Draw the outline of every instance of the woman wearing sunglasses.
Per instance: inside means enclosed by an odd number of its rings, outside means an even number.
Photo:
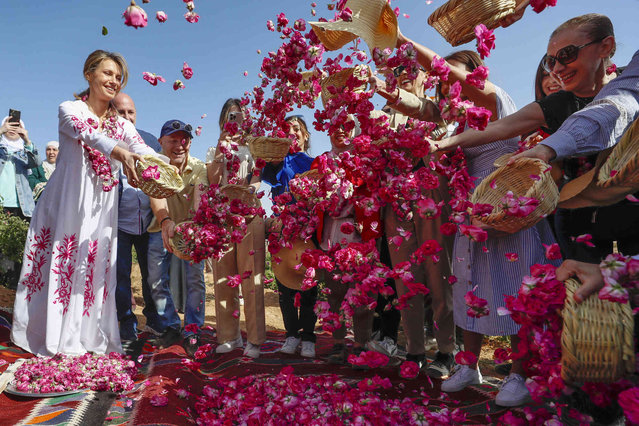
[[[487,144],[495,140],[520,135],[544,126],[550,134],[555,133],[568,117],[588,105],[602,88],[618,74],[609,68],[616,46],[613,26],[608,17],[598,14],[586,14],[566,21],[551,34],[546,54],[543,60],[544,69],[549,72],[563,85],[564,89],[528,105],[510,116],[489,124],[484,131],[468,131],[436,143],[440,150],[448,150],[460,146],[464,148]],[[559,209],[555,217],[555,227],[564,257],[582,261],[597,262],[604,256],[612,251],[612,245],[615,240],[628,249],[635,246],[633,232],[627,232],[637,224],[628,218],[636,216],[633,206],[618,205],[601,209],[591,208],[570,211]],[[594,156],[565,159],[563,166],[564,172],[563,183],[570,181],[594,167]],[[574,240],[576,236],[592,233],[595,247],[589,247]],[[629,220],[618,220],[618,228],[608,226],[615,215],[619,219],[623,216]]]
[[[260,354],[260,346],[266,339],[264,298],[265,246],[265,230],[263,217],[257,215],[248,225],[247,233],[240,243],[233,243],[224,256],[218,261],[213,263],[213,272],[215,284],[215,297],[218,347],[216,353],[226,353],[243,346],[243,341],[241,336],[239,312],[240,307],[239,288],[227,285],[230,276],[242,275],[241,289],[244,301],[244,310],[247,332],[247,344],[243,354],[252,358],[258,358]],[[229,183],[244,185],[254,192],[258,191],[260,184],[260,177],[253,174],[255,164],[241,131],[244,118],[244,113],[239,99],[230,98],[223,105],[219,120],[221,135],[216,148],[210,147],[207,153],[208,175],[210,184],[224,185]],[[225,155],[222,147],[225,143],[232,154],[230,159]],[[232,137],[229,131],[232,126],[238,131]],[[237,150],[232,149],[230,145],[237,145]]]
[[[510,335],[513,352],[517,350],[519,326],[508,316],[497,315],[497,308],[504,305],[504,296],[516,294],[521,284],[521,277],[529,274],[529,267],[537,263],[547,263],[543,244],[553,244],[554,240],[548,222],[542,221],[533,227],[513,234],[493,235],[483,243],[474,242],[459,233],[455,237],[453,253],[453,274],[458,280],[453,286],[453,311],[455,324],[462,329],[464,348],[479,358],[484,335],[496,336]],[[502,118],[517,111],[514,102],[505,91],[488,80],[482,90],[466,82],[467,75],[484,64],[477,53],[472,51],[458,51],[444,58],[450,69],[448,80],[440,85],[441,95],[446,96],[455,82],[461,83],[461,98],[491,111],[493,121]],[[495,170],[494,161],[505,152],[515,151],[518,146],[518,138],[512,136],[499,139],[493,144],[464,150],[468,166],[468,173],[475,178],[475,185]],[[518,406],[529,400],[530,396],[525,384],[525,376],[522,359],[513,362],[512,373],[506,377],[496,398],[496,404],[503,406]],[[458,392],[472,384],[483,382],[476,361],[473,365],[459,365],[441,386],[443,392]],[[489,313],[478,318],[469,316],[465,298],[469,292],[479,298],[486,300],[490,309]],[[429,70],[433,59],[437,56],[435,52],[406,38],[403,34],[398,35],[398,45],[411,41],[415,46],[419,63]],[[518,252],[519,260],[515,262],[508,262],[507,253]]]

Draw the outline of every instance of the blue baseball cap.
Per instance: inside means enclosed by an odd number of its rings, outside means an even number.
[[[161,130],[160,137],[166,136],[179,131],[183,131],[187,133],[191,139],[193,139],[192,130],[192,126],[183,122],[179,120],[169,120],[164,123]]]

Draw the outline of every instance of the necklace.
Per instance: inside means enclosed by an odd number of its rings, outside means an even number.
[[[109,106],[102,115],[98,115],[94,110],[90,104],[86,101],[85,102],[90,112],[97,116],[99,120],[100,127],[102,127],[102,123],[106,120],[107,116],[108,118]]]

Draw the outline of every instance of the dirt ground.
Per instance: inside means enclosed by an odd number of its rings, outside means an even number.
[[[266,327],[268,331],[275,330],[283,331],[284,327],[279,306],[278,295],[270,289],[265,289],[265,307]],[[506,346],[507,342],[502,338],[487,338],[480,356],[480,366],[484,375],[500,376],[494,372],[493,353],[496,348]],[[132,275],[132,286],[133,294],[136,304],[135,312],[140,326],[145,325],[145,317],[141,314],[144,304],[141,287],[141,278],[138,266],[134,263]],[[212,285],[213,279],[212,274],[206,273],[205,280],[207,284],[206,311],[205,324],[216,327],[215,306],[214,294]],[[13,308],[15,297],[15,291],[8,289],[4,286],[0,286],[0,306],[3,307]],[[243,309],[240,309],[240,324],[242,329],[245,329],[245,325]],[[405,344],[405,338],[400,330],[399,344]],[[431,351],[428,355],[435,355]]]

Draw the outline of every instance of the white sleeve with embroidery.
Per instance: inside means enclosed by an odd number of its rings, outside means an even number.
[[[99,132],[98,127],[99,123],[91,118],[86,121],[83,120],[79,111],[76,103],[72,101],[66,101],[59,105],[58,117],[59,115],[59,132],[62,140],[63,135],[76,140],[80,140],[90,147],[96,149],[108,157],[118,142]]]
[[[138,133],[133,124],[127,120],[123,119],[122,120],[124,123],[124,141],[126,145],[125,148],[134,153],[142,155],[150,155],[159,156],[152,148],[147,145]]]

